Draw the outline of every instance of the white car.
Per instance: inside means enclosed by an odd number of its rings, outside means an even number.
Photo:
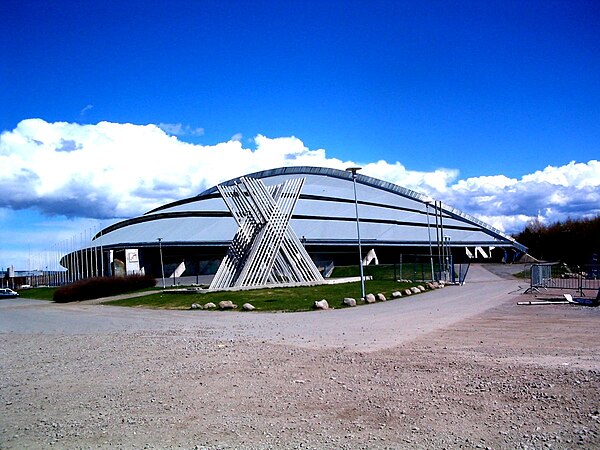
[[[19,294],[11,289],[9,288],[0,288],[0,298],[15,298],[19,296]]]

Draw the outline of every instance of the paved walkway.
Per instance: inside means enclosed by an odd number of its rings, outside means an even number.
[[[247,313],[193,310],[186,311],[156,310],[76,303],[58,304],[50,302],[22,299],[0,301],[0,333],[95,334],[122,332],[156,332],[199,333],[208,338],[281,342],[310,347],[341,347],[368,350],[390,347],[423,334],[443,328],[453,323],[478,314],[503,302],[516,300],[519,280],[501,278],[479,265],[471,265],[468,281],[464,286],[452,286],[406,298],[348,309],[292,313]]]

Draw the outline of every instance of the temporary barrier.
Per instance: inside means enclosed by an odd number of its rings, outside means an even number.
[[[574,290],[584,296],[584,291],[588,290],[597,291],[600,287],[600,267],[598,264],[582,265],[573,269],[565,264],[557,263],[536,263],[531,266],[529,292],[538,292],[543,289],[555,289]]]

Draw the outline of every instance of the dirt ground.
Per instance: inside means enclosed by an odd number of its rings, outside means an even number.
[[[345,310],[296,314],[211,313],[143,311],[94,305],[58,305],[20,300],[0,306],[0,449],[53,448],[317,449],[508,448],[600,448],[600,308],[567,305],[517,306],[520,285],[496,269],[497,276],[476,271],[474,282],[408,298]]]

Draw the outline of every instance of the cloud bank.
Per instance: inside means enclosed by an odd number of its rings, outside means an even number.
[[[168,202],[192,196],[218,183],[250,172],[284,166],[305,165],[343,169],[351,165],[362,164],[363,173],[427,194],[508,232],[519,231],[530,220],[536,217],[547,222],[600,214],[600,162],[596,160],[570,163],[560,167],[550,166],[519,178],[509,178],[501,174],[461,179],[459,171],[453,168],[439,168],[430,172],[410,170],[399,162],[377,161],[345,161],[327,157],[325,149],[309,149],[296,137],[271,138],[260,135],[255,137],[253,148],[244,147],[241,136],[235,135],[229,141],[211,145],[190,144],[180,140],[178,136],[189,134],[201,134],[201,129],[192,129],[180,124],[137,125],[105,122],[89,125],[62,122],[50,123],[40,119],[28,119],[20,122],[15,129],[0,134],[0,207],[14,210],[35,208],[47,215],[59,215],[76,218],[115,219],[135,216]]]

